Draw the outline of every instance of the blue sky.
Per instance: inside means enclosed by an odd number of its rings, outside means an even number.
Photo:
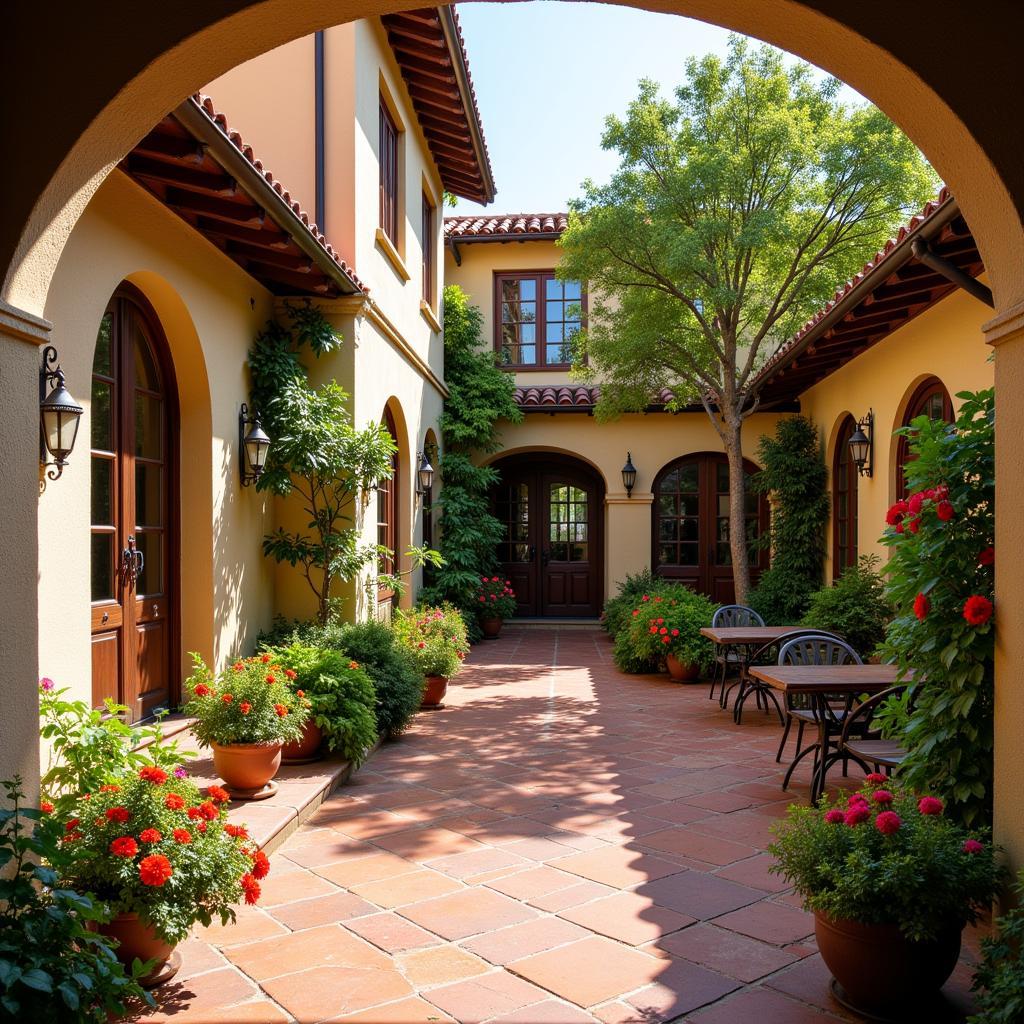
[[[667,96],[683,78],[686,59],[712,52],[725,55],[728,30],[690,19],[601,3],[544,2],[520,3],[459,3],[458,10],[497,186],[497,198],[489,208],[460,198],[456,214],[563,211],[585,177],[606,180],[615,169],[615,157],[599,147],[604,119],[608,113],[623,113],[642,77],[661,82]],[[844,90],[847,101],[860,100],[852,90]]]

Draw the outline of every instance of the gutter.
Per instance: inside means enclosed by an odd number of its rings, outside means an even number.
[[[488,242],[509,242],[556,241],[562,236],[562,232],[549,232],[525,232],[481,235],[451,235],[446,238],[446,243],[454,247],[456,244],[463,245]]]
[[[995,306],[993,294],[990,288],[966,274],[952,262],[940,256],[932,250],[927,240],[919,237],[914,239],[911,247],[915,258],[923,264],[941,275],[958,287],[993,309]]]

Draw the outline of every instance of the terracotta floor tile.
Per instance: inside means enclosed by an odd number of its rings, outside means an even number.
[[[703,924],[682,930],[660,939],[657,945],[670,953],[745,982],[752,982],[795,961],[799,958],[782,949],[713,925]]]
[[[493,1018],[490,1024],[592,1024],[597,1019],[585,1011],[568,1003],[548,999],[543,1002],[533,1004],[508,1014]]]
[[[435,1024],[435,1022],[450,1022],[454,1019],[440,1011],[437,1007],[417,997],[413,997],[333,1019],[351,1024]]]
[[[707,969],[684,961],[674,961],[661,972],[653,984],[633,994],[624,997],[624,1001],[640,1010],[648,1021],[669,1021],[718,999],[739,987],[739,982]]]
[[[147,1012],[143,1019],[149,1022],[161,1022],[172,1019],[181,1020],[195,1019],[207,1020],[227,1008],[256,999],[260,996],[260,991],[250,979],[228,967],[208,972],[184,981],[173,980],[161,988],[159,994],[159,1004],[156,1010]]]
[[[338,892],[338,887],[322,877],[304,869],[299,869],[288,873],[277,873],[272,870],[269,876],[261,882],[262,895],[260,901],[260,906],[265,909],[312,897],[324,897]]]
[[[486,933],[463,942],[463,946],[492,963],[502,965],[587,937],[589,933],[584,928],[559,918],[546,917]]]
[[[696,832],[684,827],[678,827],[644,836],[638,843],[656,852],[665,852],[681,854],[715,865],[726,865],[755,855],[758,851],[752,847]]]
[[[733,995],[714,1006],[693,1015],[691,1019],[696,1024],[769,1024],[828,1024],[839,1019],[833,1016],[823,1016],[819,1011],[771,990],[763,988],[755,988]]]
[[[547,993],[505,971],[495,971],[486,975],[431,990],[424,997],[463,1024],[476,1024],[547,999]]]
[[[375,844],[402,857],[420,862],[481,848],[481,844],[461,833],[438,826],[429,826],[421,829],[407,830],[387,835],[374,840]]]
[[[344,892],[336,892],[330,895],[301,900],[276,907],[269,911],[270,915],[293,931],[339,922],[355,917],[376,913],[378,908],[356,895]]]
[[[679,871],[678,866],[667,861],[621,846],[614,846],[570,856],[559,861],[559,869],[617,888],[625,888],[674,874]]]
[[[393,954],[440,944],[440,939],[393,912],[384,912],[345,921],[345,926],[348,930],[356,933],[387,953]]]
[[[559,916],[591,930],[634,946],[656,939],[694,923],[695,919],[656,905],[649,898],[630,892],[622,892],[581,906],[562,911]]]
[[[144,1020],[150,1024],[159,1024],[164,1021],[183,1022],[187,1024],[291,1024],[291,1017],[266,997],[259,997],[246,1002],[224,1007],[202,1009],[187,987],[180,990],[181,1002],[176,1002],[161,995],[161,1009],[133,1019]]]
[[[532,837],[519,839],[503,847],[503,851],[537,862],[545,862],[573,854],[573,848],[561,840],[577,838],[571,833],[554,833],[546,837]]]
[[[724,812],[729,812],[748,807],[758,802],[755,797],[734,791],[724,790],[696,794],[685,799],[687,802],[698,808],[705,808],[713,811]]]
[[[438,872],[427,869],[422,869],[380,880],[367,882],[350,888],[353,893],[385,909],[390,909],[431,899],[451,893],[463,888],[461,883]]]
[[[197,926],[193,933],[196,938],[222,946],[247,943],[277,935],[287,935],[287,929],[265,911],[255,907],[242,906],[236,909],[236,922],[225,925],[216,922],[207,927]]]
[[[665,968],[665,962],[602,937],[595,936],[514,962],[510,966],[515,972],[542,987],[582,1007],[589,1007],[651,983]]]
[[[547,894],[527,898],[526,902],[540,910],[553,913],[588,902],[594,899],[614,894],[618,890],[593,881],[581,881],[564,889],[558,889]]]
[[[695,805],[684,800],[679,799],[650,806],[645,812],[648,816],[683,825],[709,817],[715,812]]]
[[[802,939],[814,933],[814,918],[810,913],[788,906],[770,901],[764,901],[737,910],[715,919],[715,924],[754,938],[777,945],[782,945]]]
[[[415,988],[420,989],[451,983],[485,973],[492,969],[490,964],[458,947],[451,945],[444,945],[406,954],[398,959],[399,969]]]
[[[769,870],[777,861],[769,854],[763,853],[724,867],[715,872],[716,876],[769,892],[780,892],[790,887],[788,881],[780,875]]]
[[[517,899],[529,900],[579,884],[579,876],[559,870],[552,866],[542,866],[517,872],[489,882],[489,887]]]
[[[531,862],[526,858],[503,849],[485,847],[478,849],[446,856],[427,861],[430,868],[442,872],[455,878],[464,879],[472,876],[504,869],[510,870],[529,866]]]
[[[378,850],[374,855],[316,868],[316,873],[340,886],[350,889],[355,886],[368,882],[395,877],[417,870],[418,864],[390,853],[385,853]]]
[[[488,888],[478,887],[412,905],[401,909],[402,916],[449,940],[457,940],[505,926],[519,923],[536,917],[536,913],[528,907]]]
[[[342,966],[316,966],[305,970],[264,981],[262,985],[267,994],[300,1021],[321,1021],[396,1000],[412,994],[412,988],[396,969],[390,968],[385,970]]]
[[[289,841],[286,849],[281,851],[283,859],[307,868],[315,868],[336,863],[354,860],[379,853],[379,849],[367,843],[351,839],[331,829],[323,829],[311,833],[318,838],[305,842]],[[295,838],[303,836],[300,831]]]
[[[763,892],[748,888],[707,873],[695,871],[687,871],[645,883],[634,890],[658,904],[690,917],[705,920],[737,909],[763,898]]]

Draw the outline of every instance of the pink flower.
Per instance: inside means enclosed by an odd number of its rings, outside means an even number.
[[[918,803],[918,810],[923,815],[937,815],[941,814],[944,808],[943,802],[937,798],[929,796],[925,796],[920,799]]]
[[[892,835],[896,833],[901,826],[902,822],[898,814],[892,811],[884,811],[879,813],[875,820],[875,828],[884,835]]]
[[[882,773],[873,772],[866,775],[866,783],[874,785],[881,785],[888,782],[887,776]]]
[[[963,852],[973,855],[983,852],[984,848],[983,844],[973,839],[966,839],[962,846]]]
[[[55,687],[53,680],[47,677],[45,677],[40,680],[39,687],[44,692],[51,692]]]
[[[867,798],[861,793],[854,793],[849,796],[847,802],[848,807],[863,806],[868,806],[869,804]]]
[[[840,808],[834,808],[827,811],[824,816],[824,820],[830,824],[842,824],[845,819],[845,814]]]
[[[894,798],[893,794],[889,790],[879,789],[873,793],[872,798],[875,803],[884,804],[889,804],[893,802]]]
[[[852,827],[868,820],[870,816],[870,810],[866,804],[853,805],[845,814],[844,819],[845,824]]]

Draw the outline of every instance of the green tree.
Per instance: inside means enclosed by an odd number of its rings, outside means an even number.
[[[676,90],[674,103],[661,97],[655,83],[644,80],[624,119],[607,117],[602,145],[619,155],[619,167],[606,185],[584,182],[581,196],[570,204],[570,224],[561,241],[560,277],[589,282],[590,322],[576,342],[577,369],[602,379],[601,418],[644,408],[662,387],[674,392],[674,407],[703,406],[719,434],[729,463],[731,544],[737,600],[747,601],[749,572],[744,533],[744,477],[741,436],[743,421],[759,407],[755,376],[770,350],[786,339],[883,245],[900,222],[935,190],[936,177],[912,143],[873,105],[848,107],[836,100],[836,80],[816,81],[813,70],[803,62],[787,66],[780,51],[732,37],[725,61],[713,55],[686,63],[686,82]]]
[[[433,574],[432,585],[424,591],[424,599],[433,603],[449,602],[468,609],[469,599],[482,574],[492,574],[496,567],[496,547],[504,536],[504,525],[490,513],[490,490],[500,477],[494,467],[479,465],[475,460],[501,449],[498,421],[519,422],[523,416],[513,400],[514,377],[496,367],[492,354],[482,343],[482,315],[458,286],[448,286],[444,292],[444,326],[445,380],[450,392],[441,420],[443,454],[439,464],[442,486],[439,503],[441,538],[439,548],[445,562]]]
[[[325,625],[333,613],[332,587],[338,579],[350,579],[378,556],[377,545],[361,544],[355,514],[360,493],[390,475],[395,446],[385,427],[377,422],[359,430],[353,426],[348,408],[348,394],[333,380],[319,387],[312,386],[300,355],[307,347],[316,359],[337,350],[342,341],[315,306],[286,306],[288,327],[271,321],[257,337],[249,355],[253,403],[272,442],[265,470],[256,486],[281,496],[298,495],[308,518],[306,531],[278,528],[263,539],[264,554],[300,570],[317,599],[318,621]]]

